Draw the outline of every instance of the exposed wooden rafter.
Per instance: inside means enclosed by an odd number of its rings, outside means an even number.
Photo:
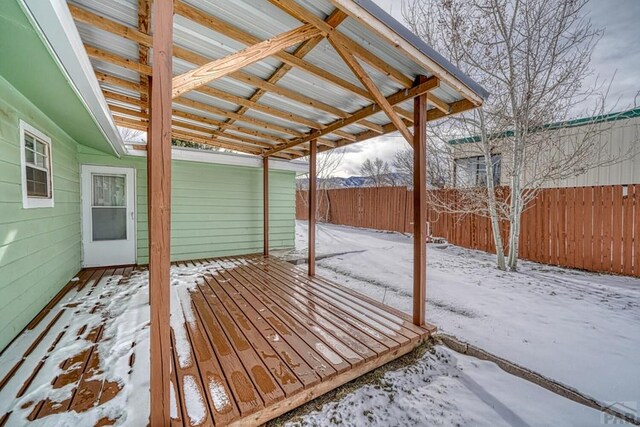
[[[207,118],[197,116],[177,110],[173,110],[172,115],[178,119],[172,120],[172,127],[175,129],[179,128],[191,130],[202,133],[201,138],[205,137],[226,141],[227,146],[223,147],[232,149],[245,147],[254,148],[258,151],[267,148],[272,148],[274,144],[264,141],[246,137],[230,133],[223,133],[216,129],[208,126],[214,126],[218,124],[207,123]],[[147,124],[148,120],[147,115],[140,111],[116,105],[109,104],[110,109],[115,118],[125,118],[130,121],[134,121],[143,124]],[[291,153],[300,154],[295,152],[302,149],[298,147],[288,151]]]
[[[190,10],[190,14],[185,16],[194,21],[217,32],[249,46],[260,42],[261,40],[245,31],[231,24],[179,1],[177,3],[177,13],[184,15],[186,10]],[[370,99],[369,93],[363,88],[326,71],[320,67],[303,60],[285,51],[279,51],[274,56],[275,58],[293,66],[342,89],[357,95],[365,99]]]
[[[143,34],[149,34],[151,21],[151,0],[138,0],[138,31]],[[150,93],[149,94],[150,86],[150,80],[148,76],[140,75],[140,84],[142,89],[141,94],[141,100],[145,105],[143,111],[147,112],[149,111]],[[139,63],[149,65],[149,46],[142,43],[138,43],[138,59]]]
[[[317,36],[304,42],[296,49],[293,55],[301,59],[314,49],[324,38],[324,36]],[[279,81],[294,67],[288,63],[284,63],[269,77],[266,82],[274,85]],[[332,27],[336,27],[346,19],[347,15],[337,8],[333,13],[328,16],[325,22]],[[257,89],[247,101],[256,102],[268,92],[262,89]],[[244,105],[236,112],[239,114],[245,114],[249,109],[249,107]],[[227,123],[232,124],[236,120],[228,118]],[[226,127],[226,124],[222,129],[223,131]]]
[[[272,3],[302,22],[312,24],[322,31],[324,36],[330,41],[336,42],[346,47],[351,54],[359,58],[370,66],[387,75],[405,87],[410,87],[413,83],[412,79],[390,65],[386,63],[370,51],[364,48],[347,36],[333,28],[329,26],[321,19],[308,10],[298,4],[292,0],[268,0]],[[432,95],[430,103],[439,109],[448,114],[448,104],[436,97]],[[405,110],[396,108],[396,111],[403,117],[411,121],[413,120],[412,114]]]
[[[322,31],[325,37],[334,39],[344,45],[347,46],[351,53],[359,57],[371,66],[390,77],[405,87],[411,86],[413,82],[411,78],[383,61],[375,55],[329,25],[311,12],[292,0],[268,0],[273,4],[303,22],[313,25]]]
[[[343,45],[337,40],[330,38],[329,41],[341,57],[360,81],[370,92],[379,106],[385,113],[410,145],[413,144],[413,136],[402,120],[397,114],[393,107],[386,99],[377,87],[375,83],[366,72],[355,57],[350,52],[347,47]]]
[[[185,93],[231,73],[275,54],[287,48],[309,39],[319,34],[319,30],[313,26],[307,24],[264,41],[254,44],[247,48],[222,58],[203,65],[195,69],[173,78],[173,88],[172,95],[175,98]]]
[[[255,94],[248,100],[238,97],[233,101],[241,105],[238,114],[244,114],[247,109],[263,105],[255,102],[268,91],[274,94],[341,118],[349,117],[349,114],[337,108],[279,86],[274,85],[287,72],[292,69],[292,65],[285,63],[266,81],[241,71],[233,72],[229,77],[257,88]],[[101,29],[147,47],[151,46],[151,36],[136,29],[108,19],[70,3],[69,8],[75,20]],[[93,57],[135,71],[139,70],[137,64],[131,60],[93,48],[88,53]],[[174,55],[178,58],[200,66],[211,62],[208,58],[178,46],[174,46]],[[307,53],[325,36],[316,36],[301,45],[293,55],[299,56]],[[355,124],[382,134],[382,127],[365,119]],[[337,10],[326,21],[332,25],[338,25],[344,18],[344,14]],[[117,77],[112,78],[108,75],[97,72],[98,79],[107,83]],[[219,90],[216,95],[225,94],[223,99],[231,100],[232,95]],[[192,14],[188,16],[200,16],[203,20],[205,15],[200,13],[196,15]],[[131,89],[131,82],[126,82],[124,86]],[[233,123],[234,119],[228,119],[229,124]],[[349,135],[338,135],[342,137],[349,138]],[[182,6],[190,9],[187,10],[194,10],[189,6]],[[140,78],[146,80],[145,75]],[[319,124],[316,128],[322,128]],[[119,86],[123,85],[121,80]]]
[[[260,155],[262,149],[251,146],[245,146],[219,139],[220,138],[211,138],[186,130],[175,127],[172,127],[172,135],[173,137],[198,143],[214,147],[222,148],[254,155]],[[147,119],[135,119],[115,114],[114,119],[117,125],[143,131],[147,128],[148,124]],[[303,153],[296,153],[295,155],[287,153],[278,153],[280,158],[291,159],[303,155]]]
[[[173,79],[185,79],[181,90],[187,90],[188,76],[193,77],[203,70],[213,73],[205,78],[225,76],[256,89],[250,97],[243,97],[227,92],[223,88],[210,86],[195,77],[191,84],[202,94],[237,105],[232,108],[221,108],[210,102],[179,96],[174,99],[174,122],[184,124],[179,130],[189,129],[195,134],[200,129],[207,129],[207,134],[218,141],[259,150],[264,155],[300,156],[307,153],[309,141],[316,138],[319,151],[360,141],[399,129],[405,138],[411,135],[407,128],[413,124],[413,114],[397,105],[407,100],[400,91],[385,98],[363,66],[371,66],[404,86],[411,82],[410,78],[372,54],[337,29],[347,15],[337,8],[324,20],[292,0],[268,0],[300,21],[303,26],[265,41],[233,25],[179,0],[174,0],[175,13],[244,44],[249,47],[221,59],[213,60],[181,46],[173,45],[173,56],[192,64],[197,68]],[[75,20],[96,27],[137,43],[139,50],[138,59],[126,58],[108,51],[103,47],[85,45],[90,57],[136,72],[140,75],[140,81],[136,82],[99,71],[95,75],[104,84],[105,94],[116,106],[130,105],[135,119],[146,120],[147,105],[146,86],[151,69],[147,62],[152,39],[148,30],[149,23],[144,11],[150,0],[139,0],[138,28],[120,23],[73,4],[68,5]],[[294,67],[375,103],[354,112],[348,112],[277,84]],[[342,47],[341,55],[362,86],[344,80],[302,59],[325,38],[331,43]],[[329,123],[317,123],[291,109],[284,109],[258,102],[267,92],[331,115],[337,118]],[[248,64],[271,56],[283,62],[267,79],[247,73],[243,68]],[[456,112],[456,104],[448,104],[429,92],[428,103],[436,108],[429,110],[430,118],[436,111],[440,117]],[[289,52],[274,46],[281,38],[293,36],[303,28],[308,32],[294,52]],[[372,122],[366,118],[382,110],[392,119],[392,124],[383,126]],[[278,120],[261,119],[244,114],[251,110],[273,117]],[[362,132],[345,132],[342,128],[355,125],[364,128]]]
[[[271,155],[279,151],[284,150],[309,141],[315,138],[320,137],[336,128],[340,128],[348,125],[353,122],[372,115],[382,110],[378,104],[373,104],[359,110],[354,113],[347,119],[340,119],[327,126],[323,131],[313,132],[303,137],[278,146],[273,149],[266,152],[265,155]],[[387,102],[392,105],[398,104],[421,94],[437,88],[439,84],[438,78],[433,77],[421,84],[417,85],[410,89],[404,89],[386,98]],[[379,135],[379,133],[372,131],[367,131],[357,135],[355,143],[364,140],[361,136],[366,135],[366,139]],[[395,125],[391,124],[391,131],[388,126],[382,126],[383,134],[391,132],[395,130]],[[345,145],[343,140],[337,142],[337,146]]]

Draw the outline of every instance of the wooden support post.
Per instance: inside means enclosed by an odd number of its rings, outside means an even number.
[[[150,311],[150,426],[170,426],[170,420],[170,297],[170,249],[171,170],[172,68],[173,1],[153,1],[153,62],[151,87],[151,117],[147,156],[149,212],[149,289]]]
[[[315,263],[316,229],[316,203],[317,199],[316,194],[316,168],[317,146],[317,140],[313,140],[308,144],[310,145],[309,182],[308,200],[309,214],[308,225],[309,229],[308,248],[308,276],[315,276]]]
[[[263,214],[264,236],[264,255],[268,257],[269,253],[269,157],[265,156],[263,159]]]
[[[427,97],[426,93],[414,98],[414,128],[413,137],[414,159],[413,195],[414,219],[414,268],[413,305],[413,323],[420,326],[425,323],[426,287],[426,242],[427,236],[426,225],[426,141]],[[426,81],[426,76],[418,76],[416,85]]]

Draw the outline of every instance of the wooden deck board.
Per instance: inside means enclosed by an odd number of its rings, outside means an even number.
[[[352,366],[359,364],[364,362],[364,358],[355,351],[353,347],[361,347],[361,344],[344,334],[352,345],[348,345],[336,337],[330,325],[322,318],[304,308],[300,309],[292,300],[285,295],[280,294],[268,285],[268,281],[253,274],[251,270],[247,270],[244,266],[239,266],[232,271],[238,271],[242,274],[246,274],[244,279],[251,282],[254,287],[259,290],[279,306],[286,310],[287,314],[291,316],[328,346],[339,354]],[[372,354],[368,348],[368,354]]]
[[[172,356],[172,426],[211,425],[259,425],[410,351],[429,335],[430,327],[418,327],[409,322],[404,314],[320,277],[310,277],[302,270],[281,260],[259,255],[175,262],[173,269],[185,269],[184,274],[196,279],[189,292],[178,298],[185,321],[178,340],[177,331],[171,330]],[[121,391],[122,385],[94,379],[101,369],[98,344],[106,338],[104,324],[75,324],[73,314],[82,308],[101,315],[112,290],[105,293],[103,284],[128,286],[130,275],[142,273],[144,268],[125,267],[85,269],[29,325],[34,336],[32,344],[23,344],[24,354],[0,381],[0,392],[19,373],[24,376],[16,394],[21,395],[29,391],[33,380],[44,374],[41,368],[62,338],[64,342],[83,339],[88,343],[77,354],[61,362],[62,374],[49,380],[54,389],[73,384],[72,396],[62,402],[41,401],[31,402],[28,408],[31,420],[46,421],[47,415],[68,411],[82,412],[108,402]],[[193,417],[193,401],[186,398],[193,393],[201,395],[200,403],[206,412],[204,419]],[[136,343],[132,342],[128,363],[132,372],[140,366]],[[73,295],[79,298],[91,297],[96,303],[89,307],[64,295]],[[42,358],[29,367],[23,366],[29,355],[37,349],[36,356]],[[0,426],[11,422],[14,409],[0,415]],[[117,421],[105,417],[99,420],[98,425],[110,425]],[[185,350],[189,356],[188,361],[182,360]],[[25,369],[34,369],[28,376],[24,374]]]
[[[383,354],[390,350],[398,347],[400,343],[392,338],[384,334],[355,317],[350,313],[342,310],[310,293],[308,289],[292,286],[291,282],[287,276],[281,274],[275,269],[267,272],[261,269],[256,271],[261,273],[263,277],[273,277],[275,286],[281,291],[291,296],[304,304],[312,311],[324,317],[329,321],[344,330],[379,355]]]
[[[273,294],[278,296],[288,304],[287,307],[300,313],[305,319],[304,323],[312,330],[325,337],[328,332],[332,335],[331,341],[333,341],[334,337],[354,351],[365,361],[369,360],[378,354],[365,344],[367,344],[378,349],[383,354],[388,348],[381,346],[375,346],[374,342],[364,339],[360,334],[354,333],[352,328],[352,335],[348,332],[348,328],[342,328],[338,325],[345,323],[344,319],[340,319],[321,307],[318,301],[309,301],[297,299],[295,295],[291,295],[286,287],[281,284],[279,278],[273,275],[261,274],[261,271],[253,269],[248,269],[244,266],[238,266],[236,270],[246,273],[249,279],[258,281],[269,291]],[[313,320],[323,327],[321,329],[313,323]]]
[[[256,287],[255,284],[243,278],[241,283],[238,281],[230,281],[231,285],[244,295],[250,295],[261,301],[281,323],[288,325],[298,337],[305,341],[324,362],[328,364],[338,373],[342,372],[349,369],[350,364],[345,360],[335,351],[326,345],[326,343],[319,338],[295,318],[293,314],[286,310],[276,296],[272,295],[266,294]]]

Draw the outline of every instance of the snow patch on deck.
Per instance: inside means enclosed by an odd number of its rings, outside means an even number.
[[[148,424],[149,415],[149,370],[150,356],[148,271],[134,271],[124,281],[121,275],[106,276],[97,281],[89,279],[80,290],[72,290],[32,329],[21,334],[0,358],[0,378],[4,377],[22,358],[28,348],[56,316],[61,315],[44,338],[25,359],[23,363],[0,392],[0,415],[12,411],[8,425],[30,425],[28,418],[37,403],[48,400],[53,408],[59,407],[71,398],[80,380],[56,389],[52,387],[52,380],[78,366],[70,366],[63,370],[61,364],[93,346],[99,357],[99,367],[81,380],[103,381],[115,384],[119,391],[109,400],[82,412],[68,411],[50,415],[33,423],[44,425],[94,425],[103,419],[115,420],[117,425],[139,426]],[[176,350],[180,367],[189,366],[192,362],[191,348],[186,333],[185,324],[196,322],[190,295],[206,274],[216,275],[219,269],[230,269],[249,263],[242,258],[232,262],[216,262],[195,266],[171,266],[171,324],[176,340]],[[186,376],[183,389],[188,413],[193,424],[203,423],[206,418],[205,399],[197,388],[195,380]],[[223,411],[229,404],[229,397],[219,387],[209,386],[209,392],[216,407]],[[45,362],[22,397],[15,396],[41,360]],[[177,417],[177,396],[172,386],[170,408],[172,416]],[[88,337],[102,326],[102,336],[96,344]],[[56,341],[55,349],[48,351]]]

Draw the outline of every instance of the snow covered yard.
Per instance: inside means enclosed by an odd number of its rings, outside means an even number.
[[[427,320],[446,332],[504,358],[538,372],[605,403],[626,402],[634,408],[640,404],[640,279],[593,274],[522,261],[519,273],[501,272],[495,268],[491,254],[450,246],[442,249],[430,244],[428,251],[427,282]],[[358,251],[318,261],[318,274],[409,313],[412,306],[412,238],[400,234],[324,224],[319,224],[317,235],[317,255]],[[307,222],[297,222],[296,252],[305,253],[307,242]]]
[[[290,427],[339,425],[344,426],[405,426],[426,425],[459,426],[463,425],[486,426],[558,425],[567,426],[600,426],[606,420],[601,413],[568,400],[519,378],[509,375],[492,363],[461,355],[441,346],[435,346],[433,353],[426,353],[418,362],[400,370],[387,372],[380,381],[360,388],[337,401],[326,404],[321,409],[286,424]]]

